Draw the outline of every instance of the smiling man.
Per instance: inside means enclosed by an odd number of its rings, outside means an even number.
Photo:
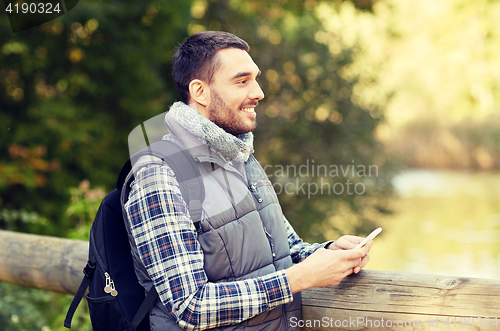
[[[355,236],[343,236],[338,241],[321,244],[309,244],[302,241],[282,213],[277,197],[265,172],[253,155],[253,131],[256,127],[256,107],[265,96],[257,81],[260,71],[248,53],[249,48],[246,42],[231,34],[223,32],[202,32],[187,38],[173,57],[173,73],[182,101],[173,104],[164,120],[170,134],[163,138],[176,142],[188,151],[200,170],[205,191],[200,225],[195,227],[175,175],[169,166],[160,162],[138,168],[125,209],[128,215],[131,244],[138,254],[134,256],[137,274],[147,293],[154,286],[160,296],[150,313],[151,330],[296,330],[291,321],[300,319],[301,307],[300,291],[308,288],[337,285],[346,275],[359,272],[368,262],[372,241],[361,248],[353,249],[363,239]]]

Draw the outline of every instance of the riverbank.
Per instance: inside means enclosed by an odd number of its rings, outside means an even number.
[[[384,230],[382,235],[376,238],[371,254],[369,269],[475,277],[500,279],[500,189],[500,172],[485,172],[409,169],[394,178],[393,184],[400,198],[395,205],[394,214],[379,221]]]
[[[392,127],[388,124],[382,125],[379,129],[377,134],[380,140],[384,142],[388,152],[406,168],[446,169],[459,170],[489,171],[500,170],[500,115],[496,114],[482,119],[468,118],[457,122],[440,120],[436,118],[425,117]]]

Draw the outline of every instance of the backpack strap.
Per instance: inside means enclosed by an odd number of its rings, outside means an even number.
[[[122,189],[122,199],[123,205],[127,199],[130,189],[129,185],[123,185],[129,183],[135,178],[131,168],[137,168],[136,163],[138,163],[141,157],[149,156],[153,156],[168,164],[175,174],[179,184],[182,196],[188,207],[192,221],[198,233],[202,233],[201,223],[202,211],[202,203],[205,196],[205,192],[203,183],[198,165],[189,151],[183,148],[176,143],[170,140],[161,140],[153,143],[136,154],[129,159],[122,168],[117,183],[117,188]],[[153,160],[150,162],[142,162],[143,166],[149,163],[157,163]]]
[[[94,273],[96,266],[96,260],[94,255],[87,262],[87,264],[83,270],[84,277],[75,295],[69,308],[66,316],[64,322],[64,327],[71,329],[71,322],[74,314],[89,285],[91,279]]]
[[[155,303],[158,297],[158,294],[155,287],[153,285],[152,287],[146,296],[146,297],[139,308],[133,319],[131,323],[134,331],[135,331],[144,318],[149,312]]]

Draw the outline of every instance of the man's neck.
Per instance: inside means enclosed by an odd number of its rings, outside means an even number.
[[[209,116],[208,107],[202,105],[198,103],[191,100],[190,101],[188,105],[189,106],[194,109],[200,114],[206,118],[209,119]]]

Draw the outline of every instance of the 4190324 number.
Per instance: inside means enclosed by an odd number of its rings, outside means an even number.
[[[6,12],[10,14],[14,13],[15,14],[47,14],[60,13],[61,11],[59,3],[57,3],[54,5],[51,3],[25,3],[27,2],[21,4],[17,3],[13,4],[9,3],[6,8]]]
[[[448,317],[442,325],[448,327],[479,327],[486,328],[490,327],[497,328],[500,324],[497,317],[493,318],[487,317]]]

